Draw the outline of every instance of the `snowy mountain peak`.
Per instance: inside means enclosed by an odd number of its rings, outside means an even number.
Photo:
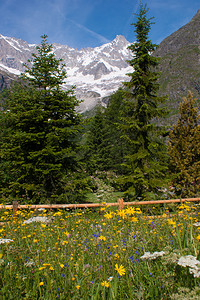
[[[121,35],[117,35],[114,40],[99,47],[78,50],[65,45],[57,44],[53,44],[53,51],[57,58],[62,58],[65,65],[68,77],[65,82],[64,88],[68,88],[76,84],[76,89],[77,97],[84,100],[80,107],[81,112],[82,111],[89,109],[104,97],[107,96],[116,90],[120,86],[123,81],[128,80],[126,75],[132,68],[125,62],[131,57],[131,53],[127,48],[130,43]],[[18,75],[24,71],[23,64],[27,62],[27,60],[32,58],[32,53],[36,51],[36,45],[32,45],[20,39],[6,37],[0,34],[0,69],[7,72]]]
[[[117,35],[115,39],[112,41],[120,44],[128,45],[126,44],[130,44],[123,35]]]

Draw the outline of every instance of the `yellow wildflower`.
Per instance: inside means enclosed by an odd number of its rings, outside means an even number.
[[[101,286],[104,286],[108,288],[110,286],[109,282],[105,281],[103,281],[102,283],[101,281]]]
[[[132,217],[131,220],[132,222],[137,223],[138,223],[138,218],[136,217]]]
[[[176,225],[176,222],[171,219],[167,219],[169,225],[172,225],[175,229]]]
[[[124,210],[118,210],[117,215],[123,218],[123,220],[126,216],[126,211]]]
[[[63,240],[62,245],[68,244],[68,241],[64,241]]]
[[[101,206],[100,211],[104,211],[106,208],[107,207],[102,207]]]
[[[126,213],[130,215],[133,214],[137,213],[136,212],[134,207],[129,207],[126,209]]]
[[[113,217],[113,213],[111,212],[109,213],[108,211],[105,215],[104,213],[104,217],[108,219],[112,219]]]
[[[101,235],[98,239],[103,241],[107,240],[105,239],[107,238]]]
[[[61,216],[63,214],[59,211],[55,213],[54,212],[53,216]]]
[[[135,209],[137,214],[142,214],[142,212],[140,208],[137,208]]]
[[[123,266],[123,265],[118,266],[118,264],[115,265],[115,270],[117,271],[120,276],[121,276],[125,275],[125,271],[126,272],[124,267]]]

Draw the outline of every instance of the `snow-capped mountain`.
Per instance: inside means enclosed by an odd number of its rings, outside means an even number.
[[[132,68],[127,64],[126,60],[131,58],[131,52],[127,48],[130,43],[126,40],[124,36],[119,35],[111,42],[95,48],[88,48],[79,50],[60,44],[53,44],[53,51],[57,58],[62,58],[63,62],[66,66],[67,76],[68,76],[63,87],[67,89],[76,84],[76,93],[78,99],[83,99],[84,101],[80,106],[79,110],[82,111],[88,110],[95,106],[97,102],[102,100],[102,98],[109,95],[114,91],[118,89],[122,82],[128,80],[128,76],[126,74],[132,71]],[[20,75],[20,73],[24,71],[23,63],[32,58],[32,53],[36,51],[36,45],[29,44],[22,40],[1,35],[0,36],[0,71],[2,71],[16,75]]]

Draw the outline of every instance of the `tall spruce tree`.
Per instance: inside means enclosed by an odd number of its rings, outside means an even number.
[[[179,109],[180,116],[177,123],[173,127],[169,134],[168,150],[170,159],[169,166],[170,170],[172,174],[172,183],[175,188],[177,195],[184,197],[195,196],[200,195],[200,123],[199,125],[200,116],[198,113],[198,109],[195,105],[196,99],[194,99],[192,93],[188,91],[188,97],[183,98],[183,102],[180,104]]]
[[[26,69],[25,75],[22,76],[20,83],[16,84],[4,93],[2,96],[5,100],[4,110],[0,112],[0,122],[4,132],[1,137],[0,159],[1,161],[1,178],[2,176],[1,193],[7,196],[10,195],[34,202],[39,202],[43,198],[50,201],[56,201],[55,197],[63,193],[63,177],[68,175],[76,167],[75,150],[76,146],[75,137],[80,119],[74,108],[79,104],[75,96],[74,97],[73,89],[66,91],[62,89],[62,85],[66,77],[66,73],[60,59],[56,59],[52,50],[52,45],[48,44],[46,35],[43,35],[41,44],[37,48],[37,53],[33,55],[32,65]]]
[[[158,59],[151,54],[155,49],[157,45],[154,44],[147,38],[152,24],[151,19],[147,19],[147,15],[148,9],[141,3],[140,11],[137,17],[137,22],[130,25],[135,25],[136,42],[129,46],[133,54],[133,58],[127,62],[134,68],[133,72],[128,74],[130,81],[124,83],[125,87],[124,99],[120,128],[122,132],[122,137],[129,148],[129,153],[125,156],[123,165],[126,171],[126,173],[121,180],[128,195],[143,199],[151,192],[155,192],[162,184],[161,179],[165,176],[166,166],[165,145],[162,136],[165,127],[159,126],[158,119],[166,114],[165,109],[159,105],[164,102],[167,97],[159,97],[157,94],[159,87],[158,81],[159,74],[156,70],[158,63]]]
[[[107,168],[116,172],[120,174],[124,173],[123,172],[123,169],[122,164],[124,155],[127,153],[126,145],[122,139],[121,138],[122,133],[119,127],[120,121],[120,117],[123,104],[124,89],[120,88],[118,90],[109,97],[109,101],[107,107],[106,107],[104,116],[105,120],[105,130],[106,134],[105,139],[105,143],[107,147],[106,151],[107,161]]]
[[[85,153],[84,158],[86,166],[86,168],[91,175],[97,171],[107,170],[107,157],[106,150],[108,146],[106,143],[105,119],[102,105],[98,104],[95,109],[95,115],[89,120],[87,136],[87,144],[85,147]]]

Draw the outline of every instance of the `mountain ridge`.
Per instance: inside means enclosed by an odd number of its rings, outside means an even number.
[[[62,58],[63,62],[66,66],[67,78],[64,85],[65,90],[72,86],[76,86],[75,92],[78,99],[84,100],[79,107],[79,112],[84,112],[93,108],[99,101],[104,105],[104,100],[109,101],[108,97],[121,86],[123,82],[129,80],[128,73],[133,72],[133,68],[128,65],[127,60],[132,59],[132,52],[126,48],[131,44],[123,36],[119,35],[112,41],[95,48],[87,48],[78,50],[65,45],[57,44],[53,43],[53,51],[57,58]],[[192,20],[173,33],[162,41],[152,55],[159,57],[160,63],[158,67],[160,74],[159,82],[160,86],[159,95],[168,95],[167,105],[170,111],[169,116],[169,123],[176,123],[178,112],[178,106],[184,96],[187,96],[188,90],[192,91],[195,97],[199,98],[200,92],[200,8],[192,19]],[[0,88],[4,88],[8,86],[15,76],[23,72],[23,63],[26,63],[31,58],[36,46],[19,39],[6,37],[0,35]]]
[[[119,87],[123,81],[127,79],[126,74],[129,72],[130,68],[126,61],[131,57],[131,53],[127,48],[130,43],[121,35],[117,35],[114,40],[101,46],[93,48],[87,48],[79,50],[72,48],[68,46],[54,43],[52,44],[53,48],[52,50],[57,58],[62,58],[67,73],[67,77],[63,86],[64,89],[68,89],[72,86],[76,85],[76,93],[78,99],[85,100],[80,104],[79,111],[81,112],[88,110],[95,106],[104,97],[109,95]],[[25,70],[23,64],[32,57],[32,53],[36,53],[36,45],[28,43],[19,39],[7,37],[0,35],[0,70],[14,75],[18,75]]]
[[[167,106],[171,112],[169,116],[169,122],[172,123],[176,122],[178,114],[178,107],[183,97],[187,96],[189,90],[193,93],[194,97],[199,99],[200,91],[200,8],[192,19],[192,20],[173,33],[162,41],[154,53],[154,55],[160,58],[160,63],[158,67],[160,74],[159,82],[160,84],[160,94],[168,96]]]

